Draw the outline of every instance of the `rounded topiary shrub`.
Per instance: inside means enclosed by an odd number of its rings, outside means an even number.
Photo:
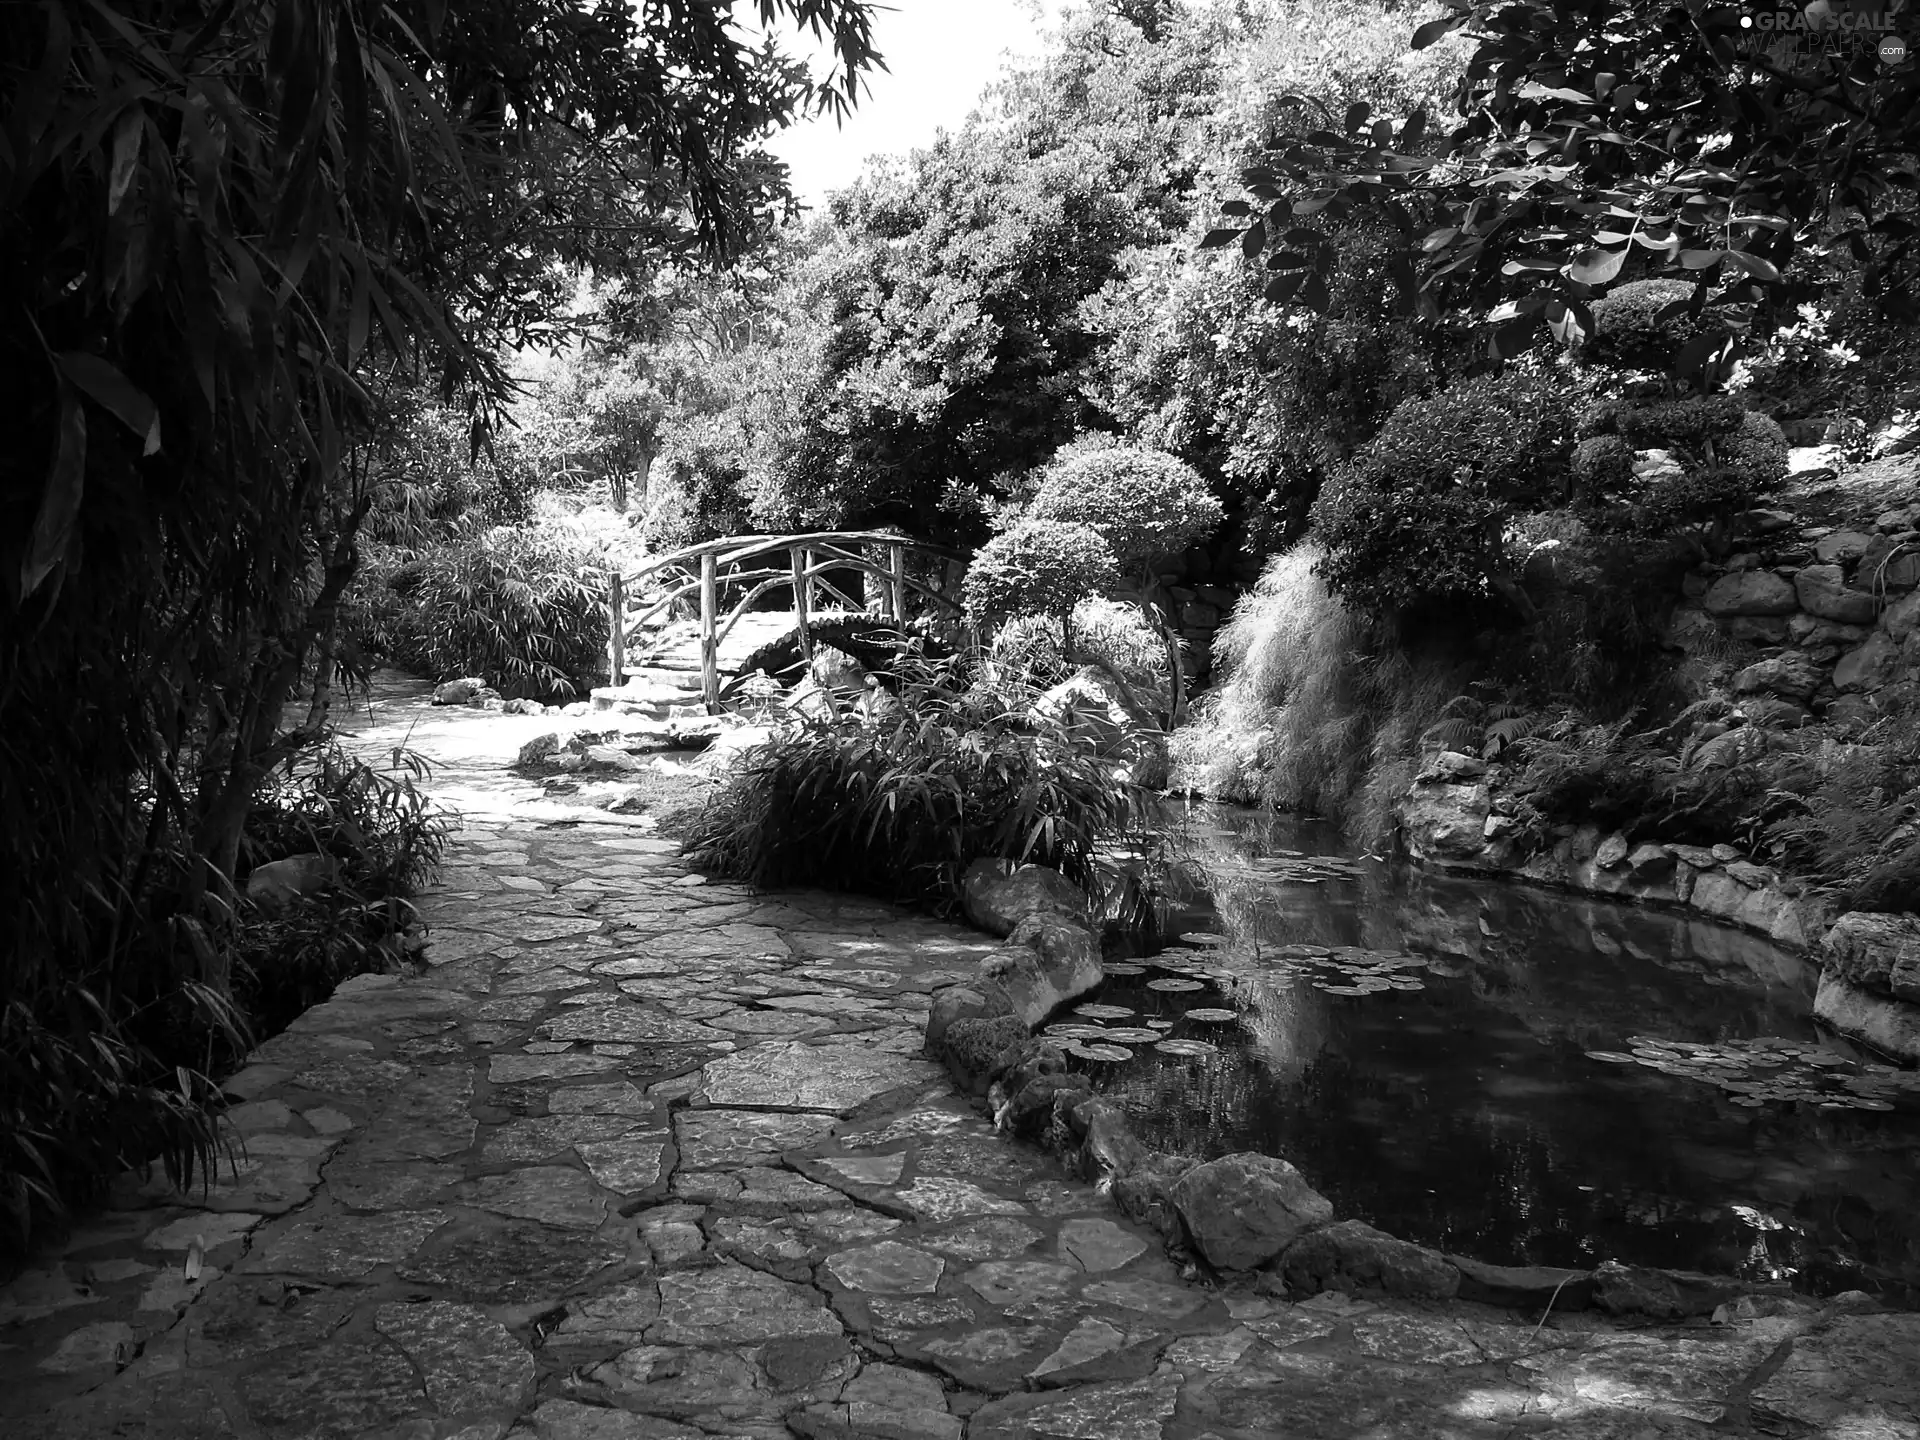
[[[1691,296],[1696,288],[1688,282],[1670,279],[1644,279],[1621,284],[1591,304],[1595,330],[1582,347],[1582,357],[1594,363],[1632,370],[1665,370],[1698,328],[1686,315],[1659,318],[1668,307]]]
[[[1221,523],[1225,511],[1196,470],[1169,454],[1136,448],[1116,446],[1078,452],[1051,466],[1027,514],[1034,520],[1081,523],[1096,530],[1120,565],[1136,566],[1156,555],[1176,553],[1206,536]]]
[[[1580,440],[1574,448],[1571,458],[1571,472],[1579,494],[1588,500],[1620,494],[1630,488],[1633,480],[1633,450],[1619,435],[1603,434]]]
[[[1314,507],[1313,521],[1325,551],[1317,570],[1336,595],[1370,614],[1392,615],[1430,599],[1485,599],[1508,570],[1502,531],[1510,515],[1559,503],[1565,493],[1574,420],[1567,391],[1547,376],[1511,372],[1466,382],[1438,394],[1404,402],[1394,410],[1378,434],[1336,472]]]
[[[1118,567],[1106,540],[1091,525],[1052,519],[1029,518],[985,544],[972,559],[963,586],[963,599],[969,613],[981,621],[1028,614],[1066,616],[1082,600],[1118,584]]]

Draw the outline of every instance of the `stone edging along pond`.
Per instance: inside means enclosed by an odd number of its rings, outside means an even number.
[[[1332,1205],[1286,1160],[1246,1151],[1208,1161],[1147,1148],[1134,1137],[1120,1108],[1095,1096],[1086,1075],[1069,1072],[1061,1048],[1033,1032],[1059,1006],[1101,983],[1100,940],[1077,889],[1051,869],[982,860],[969,869],[963,886],[966,917],[974,924],[1008,942],[983,963],[979,981],[934,992],[925,1035],[927,1053],[943,1062],[960,1088],[988,1103],[998,1128],[1051,1150],[1104,1188],[1127,1216],[1156,1230],[1171,1249],[1189,1249],[1217,1273],[1259,1273],[1259,1286],[1298,1297],[1335,1289],[1431,1300],[1458,1298],[1538,1312],[1589,1308],[1670,1320],[1707,1314],[1757,1288],[1737,1279],[1605,1262],[1593,1271],[1492,1265],[1403,1241],[1356,1220],[1336,1220]]]
[[[1445,750],[1431,757],[1401,801],[1398,812],[1401,841],[1411,861],[1437,873],[1525,882],[1594,897],[1689,913],[1703,920],[1747,930],[1817,962],[1821,973],[1812,1014],[1841,1035],[1906,1063],[1920,1062],[1920,916],[1858,912],[1834,915],[1830,906],[1798,881],[1751,861],[1731,845],[1632,844],[1591,824],[1570,831],[1545,850],[1526,854],[1508,836],[1514,822],[1496,813],[1485,761]]]

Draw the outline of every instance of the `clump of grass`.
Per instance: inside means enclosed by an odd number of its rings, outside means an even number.
[[[973,683],[961,661],[906,666],[896,711],[873,724],[849,716],[805,721],[759,748],[736,770],[690,828],[685,848],[696,864],[760,887],[809,886],[860,891],[950,910],[958,900],[962,873],[977,858],[999,858],[1054,867],[1097,902],[1112,879],[1099,854],[1110,845],[1139,844],[1149,792],[1077,744],[1068,730],[1031,712],[1032,693]]]
[[[1335,599],[1315,572],[1319,557],[1313,546],[1303,544],[1271,561],[1255,589],[1236,606],[1215,637],[1216,666],[1226,672],[1225,683],[1197,706],[1195,719],[1173,737],[1175,784],[1215,798],[1319,815],[1335,820],[1358,843],[1377,844],[1391,835],[1393,802],[1410,781],[1419,761],[1421,737],[1449,699],[1462,692],[1468,667],[1439,658],[1406,654],[1380,626]]]

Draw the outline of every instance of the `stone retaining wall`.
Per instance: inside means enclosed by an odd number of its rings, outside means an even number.
[[[1498,813],[1485,762],[1453,751],[1432,756],[1401,803],[1398,814],[1402,843],[1413,862],[1442,873],[1528,882],[1598,897],[1680,911],[1749,931],[1820,963],[1822,973],[1813,1014],[1837,1032],[1901,1061],[1920,1062],[1920,918],[1852,913],[1838,914],[1801,882],[1755,862],[1730,845],[1633,844],[1594,825],[1572,829],[1544,851],[1525,853],[1512,834],[1515,821]]]

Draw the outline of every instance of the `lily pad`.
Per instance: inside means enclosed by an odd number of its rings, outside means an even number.
[[[1064,1046],[1065,1053],[1082,1059],[1105,1062],[1118,1062],[1133,1059],[1133,1051],[1123,1046],[1081,1041]]]
[[[1154,1048],[1159,1052],[1178,1056],[1194,1057],[1218,1054],[1218,1047],[1208,1042],[1184,1039],[1167,1039],[1159,1042]]]
[[[1232,1021],[1237,1018],[1237,1012],[1229,1009],[1219,1008],[1199,1007],[1185,1011],[1185,1018],[1208,1023],[1220,1023]]]
[[[1131,1008],[1107,1004],[1091,1003],[1076,1006],[1074,1013],[1092,1019],[1100,1020],[1125,1018],[1135,1013]]]
[[[1157,978],[1146,982],[1146,988],[1156,991],[1172,993],[1196,991],[1206,988],[1201,981],[1184,978]]]

